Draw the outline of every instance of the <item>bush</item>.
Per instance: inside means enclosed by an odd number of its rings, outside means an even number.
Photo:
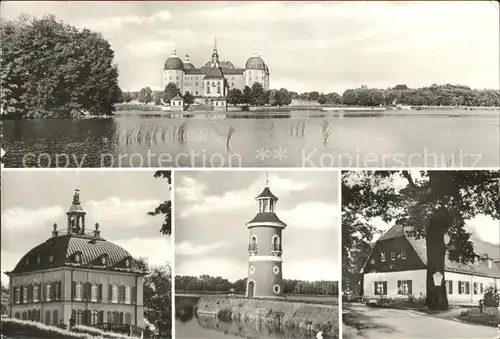
[[[1,330],[2,334],[8,337],[26,337],[43,338],[52,339],[56,338],[63,339],[70,339],[74,338],[89,339],[94,338],[92,335],[75,333],[52,326],[49,326],[38,322],[22,320],[10,318],[2,318],[2,326]]]
[[[497,290],[493,287],[488,287],[485,292],[483,297],[484,301],[484,306],[487,307],[498,307],[500,298],[500,295]]]
[[[71,331],[77,333],[81,333],[90,335],[93,337],[105,338],[114,339],[121,339],[130,338],[127,336],[111,332],[106,332],[96,328],[82,325],[77,325],[72,328]]]
[[[408,296],[407,298],[382,298],[378,299],[377,305],[382,307],[393,308],[402,308],[421,309],[425,308],[425,298],[416,298],[412,296]]]
[[[492,308],[483,308],[482,313],[479,308],[472,308],[461,312],[460,318],[466,321],[495,327],[499,324],[500,316],[497,307]]]

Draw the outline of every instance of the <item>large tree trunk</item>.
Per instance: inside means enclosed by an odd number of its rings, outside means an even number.
[[[445,232],[451,222],[448,214],[446,210],[440,209],[435,211],[430,221],[427,232],[426,240],[427,262],[427,271],[426,284],[427,288],[426,305],[430,310],[447,310],[449,305],[448,303],[445,282],[445,275],[444,268],[445,264],[446,246],[444,239]],[[437,272],[441,273],[443,277],[440,286],[435,286],[433,275]]]

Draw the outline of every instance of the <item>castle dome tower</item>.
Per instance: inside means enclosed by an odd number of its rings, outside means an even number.
[[[249,259],[248,276],[246,290],[246,296],[250,298],[278,298],[283,296],[282,259],[282,233],[287,225],[279,219],[275,213],[275,209],[278,199],[270,190],[266,182],[266,186],[260,195],[256,197],[258,204],[258,214],[250,221],[246,225],[250,231],[248,253],[249,251]]]

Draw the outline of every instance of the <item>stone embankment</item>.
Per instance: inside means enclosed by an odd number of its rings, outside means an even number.
[[[306,303],[284,300],[251,299],[228,297],[201,297],[196,306],[196,313],[200,315],[212,315],[217,316],[220,320],[246,322],[254,322],[273,326],[279,328],[296,328],[308,331],[323,331],[324,337],[337,338],[339,333],[338,324],[338,306]]]

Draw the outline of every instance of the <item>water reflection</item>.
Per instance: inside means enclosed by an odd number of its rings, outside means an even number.
[[[181,338],[215,338],[220,337],[220,333],[224,333],[225,338],[236,338],[261,339],[265,338],[274,339],[311,339],[315,338],[317,332],[291,327],[277,326],[263,322],[249,321],[223,321],[214,315],[197,314],[196,307],[199,297],[176,297],[176,310],[175,314],[176,318],[176,337]],[[325,336],[326,339],[331,338],[335,338]]]
[[[3,146],[7,153],[2,160],[6,167],[228,167],[391,167],[398,166],[417,167],[424,166],[431,167],[466,166],[497,167],[500,162],[499,147],[500,141],[498,116],[482,116],[476,111],[475,115],[451,118],[447,115],[375,116],[356,117],[354,113],[347,118],[335,112],[310,112],[262,113],[234,116],[228,115],[221,119],[214,115],[197,115],[192,118],[171,118],[167,115],[146,114],[142,115],[127,114],[108,119],[66,120],[59,119],[3,121]],[[459,160],[460,154],[467,154]]]

